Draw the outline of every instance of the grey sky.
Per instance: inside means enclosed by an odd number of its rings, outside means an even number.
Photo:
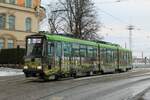
[[[140,58],[142,50],[144,52],[144,56],[146,56],[150,57],[150,27],[149,29],[150,25],[150,0],[119,0],[123,2],[114,2],[118,0],[93,0],[94,3],[95,1],[96,8],[98,12],[98,19],[104,24],[99,33],[100,34],[104,36],[104,40],[119,44],[124,47],[126,43],[127,47],[129,47],[128,43],[129,39],[129,33],[127,29],[127,27],[130,23],[131,24],[135,26],[135,30],[133,32],[133,55],[135,56],[139,56]],[[42,4],[45,5],[52,1],[53,0],[42,0]]]

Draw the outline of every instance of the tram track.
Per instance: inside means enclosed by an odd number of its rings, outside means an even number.
[[[149,74],[150,70],[140,70],[142,71],[133,72],[129,71],[131,72],[121,73],[113,74],[99,75],[87,77],[82,77],[74,79],[72,79],[70,80],[77,81],[90,79],[101,78],[99,79],[104,78],[108,80],[107,78],[111,78],[116,77],[117,81],[119,78],[125,77],[124,78],[136,77],[148,75],[150,74],[150,72]],[[6,77],[6,80],[5,77],[4,77],[0,77],[0,79],[2,78],[2,80],[0,80],[0,84],[1,85],[3,85],[5,82],[5,86],[8,82],[9,86],[11,83],[19,83],[17,82],[26,83],[37,83],[39,82],[44,83],[46,82],[36,79],[38,80],[34,79],[33,80],[31,79],[27,79],[22,75],[20,76],[16,76]],[[57,83],[55,82],[61,82],[59,81],[49,81],[49,83],[53,82]],[[67,79],[66,81],[68,81]],[[130,75],[131,74],[133,75]]]
[[[111,74],[103,75],[99,75],[88,77],[82,77],[74,79],[73,80],[75,81],[86,80],[90,78],[92,79],[97,78],[103,78],[101,77],[108,78],[117,77],[117,79],[122,77],[123,75],[124,78],[127,77],[125,78],[134,77],[142,76],[150,74],[150,73],[147,72],[150,72],[149,70],[141,70],[143,71],[133,72],[120,73],[118,74],[119,73],[115,74]],[[22,84],[24,80],[25,82],[23,83],[27,83],[31,82],[32,84],[32,82],[36,83],[40,82],[44,83],[45,82],[34,79],[33,80],[31,79],[27,79],[22,75],[20,76],[18,76],[14,77],[16,76],[10,77],[6,77],[6,80],[5,78],[4,80],[5,77],[1,77],[0,78],[1,79],[2,78],[2,80],[0,80],[0,84],[1,85],[3,85],[4,82],[6,86],[6,83],[16,83],[21,82]],[[59,81],[49,81],[50,83],[53,82],[61,82]],[[145,74],[142,74],[143,73]],[[133,75],[130,75],[131,74]]]
[[[37,80],[29,80],[24,78],[23,76],[11,77],[10,78],[8,77],[7,76],[6,81],[4,77],[2,77],[3,82],[2,80],[0,83],[0,91],[4,91],[0,93],[0,99],[3,100],[9,100],[9,98],[13,98],[10,100],[39,100],[48,96],[53,96],[53,95],[62,93],[66,91],[68,91],[81,87],[87,86],[92,84],[96,84],[108,82],[108,83],[112,81],[127,80],[131,78],[137,78],[141,76],[142,77],[148,76],[150,74],[149,72],[150,70],[139,70],[137,71],[131,71],[126,73],[122,73],[105,75],[96,76],[90,77],[86,77],[74,79],[61,81],[53,81],[45,82]],[[143,80],[141,81],[145,81],[147,80]],[[27,96],[28,98],[28,99],[26,98]],[[0,78],[1,80],[1,76]],[[107,91],[109,91],[108,89]]]
[[[113,87],[114,88],[109,88],[103,91],[100,92],[102,93],[98,93],[102,96],[105,95],[107,93],[108,94],[109,93],[113,93],[111,92],[115,91],[119,89],[117,88],[122,89],[129,86],[134,85],[136,83],[140,83],[138,82],[150,80],[150,77],[146,79],[139,80],[125,84],[125,83],[121,85]],[[86,84],[88,86],[90,84],[95,84],[99,82],[97,81],[98,82],[93,83],[95,82],[91,83],[87,82],[83,84],[78,85],[70,87],[71,88],[67,88],[56,92],[54,92],[50,94],[39,98],[38,100],[48,100],[46,99],[45,98],[53,96],[58,95],[61,93],[74,89],[78,87],[78,88],[84,86],[85,88]],[[94,87],[94,89],[98,89],[98,87]],[[75,93],[74,95],[76,95]]]

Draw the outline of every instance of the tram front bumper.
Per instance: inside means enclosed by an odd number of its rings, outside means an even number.
[[[38,77],[43,75],[44,74],[42,70],[37,70],[33,69],[35,70],[31,69],[23,69],[23,71],[26,77]]]

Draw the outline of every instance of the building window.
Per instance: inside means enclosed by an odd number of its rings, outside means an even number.
[[[14,41],[12,40],[8,40],[8,48],[13,48],[14,46]]]
[[[5,0],[0,0],[0,3],[5,3]]]
[[[25,20],[26,26],[26,30],[27,32],[31,32],[31,18],[26,18],[26,22]]]
[[[3,14],[0,14],[0,29],[4,29],[5,27],[5,17],[7,17]]]
[[[25,4],[26,9],[27,8],[31,8],[32,4],[32,0],[24,0],[26,1]]]
[[[1,50],[4,46],[4,40],[2,39],[0,39],[0,48]]]
[[[11,16],[13,15],[9,16],[9,30],[14,30],[15,28],[15,16]]]
[[[11,4],[16,4],[16,0],[9,0],[8,2]]]

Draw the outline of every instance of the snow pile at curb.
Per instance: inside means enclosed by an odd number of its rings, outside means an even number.
[[[8,68],[0,67],[0,76],[11,76],[22,75],[23,74],[22,69],[16,69]]]

